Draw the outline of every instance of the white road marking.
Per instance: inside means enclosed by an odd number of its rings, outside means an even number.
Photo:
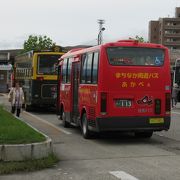
[[[52,124],[53,123],[46,122],[48,121],[41,119],[43,118],[39,118],[38,116],[32,114],[25,111],[22,113],[24,113],[39,120],[40,121],[56,129],[57,130],[62,132],[68,135],[72,134],[72,133],[65,130]]]
[[[8,94],[0,93],[1,96],[8,97]]]
[[[135,177],[123,171],[110,171],[109,173],[117,178],[121,180],[140,180]]]
[[[177,112],[173,111],[175,112],[172,111],[173,114],[179,114],[180,116],[180,112]]]

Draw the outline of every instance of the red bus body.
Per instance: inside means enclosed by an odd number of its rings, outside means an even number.
[[[60,114],[66,125],[69,124],[73,124],[79,126],[83,126],[84,117],[85,119],[88,133],[91,131],[101,132],[102,131],[122,131],[145,132],[151,132],[155,131],[168,130],[170,126],[170,97],[171,87],[170,64],[168,50],[167,48],[161,45],[146,43],[141,43],[132,40],[130,41],[127,40],[110,43],[90,48],[75,51],[71,51],[62,56],[59,62],[59,69],[60,73],[59,80],[59,88],[58,105]],[[143,64],[145,60],[144,59],[151,56],[154,58],[155,64]]]

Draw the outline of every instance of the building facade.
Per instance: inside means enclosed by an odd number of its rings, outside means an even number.
[[[154,43],[162,44],[169,48],[170,49],[180,49],[180,7],[176,7],[175,12],[175,17],[171,18],[169,17],[163,18],[159,18],[159,20],[157,21],[150,21],[149,24],[149,42]]]
[[[169,48],[171,64],[173,66],[175,62],[175,60],[180,58],[180,7],[176,7],[175,10],[175,17],[171,18],[170,17],[160,18],[156,21],[150,21],[149,24],[149,42],[154,43],[161,44]]]
[[[10,57],[10,53],[0,53],[0,92],[4,92],[2,93],[8,92],[8,91],[11,86],[11,76],[12,66],[13,65],[9,64]]]
[[[14,61],[15,56],[19,54],[21,51],[22,53],[22,49],[15,49],[11,50],[0,50],[0,93],[5,93],[9,91],[9,90],[12,86],[12,76]]]

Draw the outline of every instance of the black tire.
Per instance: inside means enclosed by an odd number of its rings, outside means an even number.
[[[135,132],[135,137],[140,138],[151,138],[153,134],[153,131],[145,131],[143,132]]]
[[[85,139],[90,139],[92,136],[92,132],[88,129],[88,125],[86,113],[84,113],[82,117],[82,134]]]
[[[63,127],[67,128],[70,127],[70,123],[66,121],[66,115],[64,111],[62,113],[62,121]]]

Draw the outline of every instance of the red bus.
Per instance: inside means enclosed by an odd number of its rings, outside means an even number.
[[[170,126],[170,113],[171,107],[170,103],[171,91],[171,86],[170,63],[168,49],[162,45],[147,43],[141,43],[135,40],[123,40],[118,42],[108,43],[97,46],[79,50],[72,50],[62,56],[59,62],[58,99],[58,107],[60,118],[63,122],[64,127],[67,127],[71,124],[81,127],[84,138],[89,138],[93,132],[112,131],[130,131],[135,133],[135,136],[149,138],[151,137],[154,131],[168,130]]]

